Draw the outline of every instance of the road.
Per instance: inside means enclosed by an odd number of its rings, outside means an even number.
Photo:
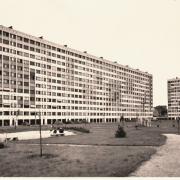
[[[159,147],[156,154],[153,155],[150,160],[145,162],[134,172],[130,174],[130,176],[137,177],[180,177],[180,135],[174,134],[164,134],[167,138],[167,139],[166,143],[162,146]]]

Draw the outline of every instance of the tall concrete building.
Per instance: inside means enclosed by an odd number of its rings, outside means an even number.
[[[65,45],[63,46],[43,39],[43,37],[35,37],[15,30],[11,27],[0,26],[0,116],[0,126],[7,126],[16,124],[21,125],[24,121],[33,124],[38,124],[41,118],[42,124],[51,124],[57,121],[80,121],[85,120],[89,122],[118,122],[121,116],[130,120],[138,116],[145,117],[151,117],[153,100],[152,91],[152,75],[146,72],[139,71],[138,69],[133,69],[105,59],[91,55],[86,52],[81,52],[70,48]]]
[[[176,119],[178,118],[176,117],[180,117],[180,78],[177,78],[177,77],[173,79],[169,79],[168,82],[168,115],[169,119],[175,120]]]

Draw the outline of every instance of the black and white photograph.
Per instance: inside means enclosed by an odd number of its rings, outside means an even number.
[[[116,177],[120,178],[159,177],[180,177],[180,0],[0,0],[0,178],[22,177],[77,178]]]

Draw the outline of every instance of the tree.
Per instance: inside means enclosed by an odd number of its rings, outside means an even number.
[[[167,115],[167,106],[161,105],[154,107],[153,116],[156,117],[166,117]]]

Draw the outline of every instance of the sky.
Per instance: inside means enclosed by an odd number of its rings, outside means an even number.
[[[113,61],[117,61],[119,64],[128,65],[133,68],[148,72],[153,75],[153,106],[162,105],[167,105],[167,80],[176,77],[180,77],[180,0],[0,0],[0,24],[6,26],[13,26],[14,29],[36,36],[42,36],[46,39],[62,45],[66,44],[69,47],[82,51],[86,51],[91,54],[100,57]]]

